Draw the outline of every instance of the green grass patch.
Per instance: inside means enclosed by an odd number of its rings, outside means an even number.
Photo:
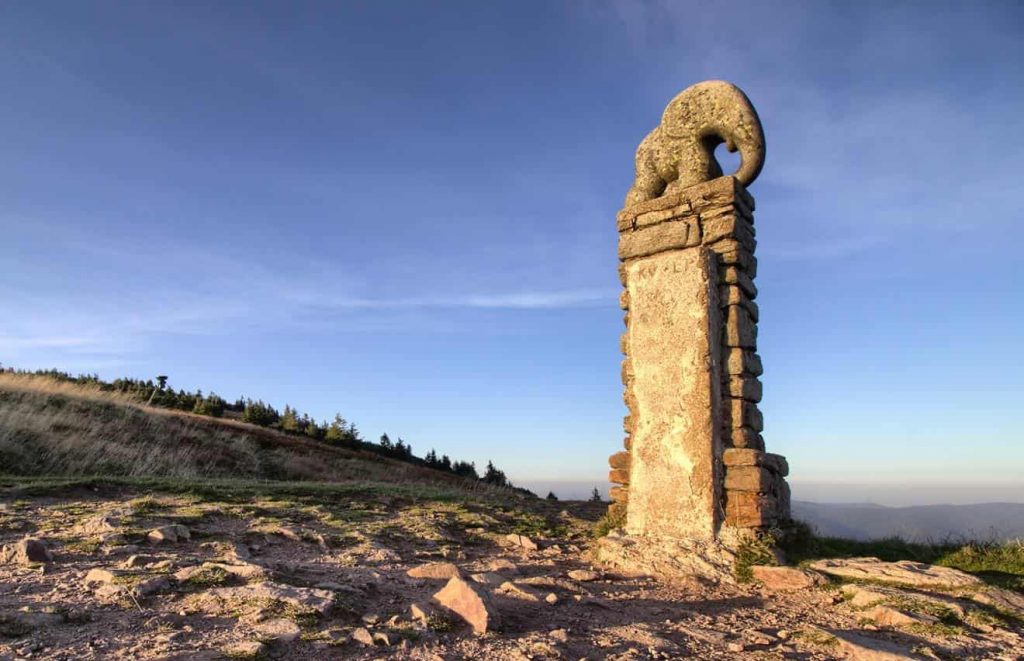
[[[774,551],[775,539],[773,535],[767,534],[756,537],[746,538],[738,545],[734,562],[733,572],[737,581],[741,583],[750,583],[753,579],[753,566],[778,565]]]
[[[623,504],[617,503],[613,503],[599,520],[594,525],[592,534],[594,538],[600,538],[605,536],[614,529],[622,528],[626,522],[626,508]]]

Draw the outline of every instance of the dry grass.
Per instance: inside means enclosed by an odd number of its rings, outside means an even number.
[[[333,447],[313,440],[287,435],[234,420],[218,419],[138,404],[122,394],[44,377],[5,373],[0,375],[0,473],[23,476],[87,476],[162,477],[184,479],[209,478],[345,482],[412,482],[445,484],[467,488],[474,486],[458,477],[365,452]]]

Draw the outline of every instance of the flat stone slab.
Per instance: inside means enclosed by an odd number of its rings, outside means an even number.
[[[886,562],[873,557],[819,560],[810,564],[810,568],[822,573],[837,577],[855,580],[919,587],[948,588],[960,588],[982,586],[982,581],[976,577],[955,569],[910,561]]]
[[[715,458],[720,454],[719,405],[716,389],[720,318],[718,312],[715,267],[709,250],[697,249],[665,252],[629,262],[626,266],[626,285],[630,302],[627,340],[632,376],[629,388],[636,403],[631,409],[632,438],[630,480],[626,530],[629,534],[712,540],[717,532],[719,507]]]
[[[840,653],[842,658],[852,661],[922,661],[926,658],[892,642],[873,637],[857,632],[834,630],[826,630],[838,641],[837,649]]]

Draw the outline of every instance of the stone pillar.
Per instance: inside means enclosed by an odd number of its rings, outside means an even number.
[[[722,177],[626,208],[618,214],[620,275],[625,290],[620,298],[627,329],[622,338],[624,398],[630,412],[625,421],[625,449],[610,458],[613,499],[626,513],[627,533],[696,538],[718,537],[721,526],[748,529],[769,528],[789,516],[789,491],[784,479],[788,469],[784,458],[764,452],[763,420],[757,405],[761,398],[761,361],[756,351],[757,329],[755,234],[753,219],[754,200],[734,177]]]
[[[755,110],[741,90],[723,81],[708,81],[688,87],[667,105],[659,125],[644,138],[636,152],[636,178],[617,217],[621,282],[625,289],[620,300],[627,329],[622,337],[624,398],[630,414],[625,418],[625,450],[610,457],[614,517],[625,515],[625,531],[635,537],[704,541],[734,540],[789,519],[788,467],[784,458],[764,452],[762,415],[757,406],[762,397],[761,361],[757,353],[757,324],[754,201],[746,189],[764,166],[765,139]],[[741,154],[741,164],[734,176],[724,176],[713,151],[721,144]]]

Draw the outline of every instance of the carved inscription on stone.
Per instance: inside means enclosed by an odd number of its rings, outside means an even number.
[[[720,521],[720,500],[717,458],[721,456],[718,363],[720,322],[716,295],[717,278],[713,254],[705,248],[680,251],[670,251],[628,262],[626,276],[630,313],[627,337],[629,359],[632,366],[631,393],[636,404],[629,423],[632,428],[630,493],[628,503],[627,529],[628,533],[675,537],[714,538]]]

